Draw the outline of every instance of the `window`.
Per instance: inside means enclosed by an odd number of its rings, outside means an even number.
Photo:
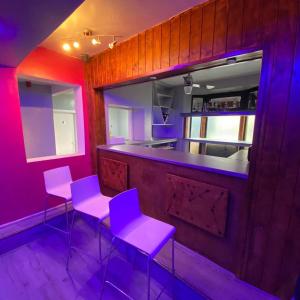
[[[124,142],[124,140],[128,140],[132,138],[131,129],[132,111],[131,109],[127,107],[117,106],[110,106],[108,107],[109,129],[109,134],[110,142],[111,144]]]
[[[240,116],[215,116],[211,117],[208,117],[207,126],[207,130],[206,137],[209,139],[228,141],[234,141],[238,140],[239,132],[240,120]]]
[[[32,161],[50,159],[57,157],[66,156],[77,154],[84,154],[84,132],[82,106],[81,87],[54,83],[46,81],[30,80],[27,78],[19,78],[19,90],[21,111],[24,141],[27,161]]]

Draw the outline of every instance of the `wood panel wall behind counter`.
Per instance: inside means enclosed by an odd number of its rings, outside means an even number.
[[[296,129],[300,127],[300,103],[298,95],[300,88],[299,75],[300,65],[299,0],[276,0],[272,1],[252,0],[214,0],[195,7],[121,43],[114,50],[108,50],[92,58],[86,65],[86,78],[90,103],[91,141],[94,161],[96,161],[96,145],[105,143],[105,120],[102,93],[97,94],[94,89],[174,69],[182,68],[187,64],[192,64],[240,53],[252,49],[262,49],[264,53],[257,117],[255,128],[254,148],[250,172],[249,187],[249,211],[248,242],[245,248],[244,271],[241,277],[262,288],[274,293],[288,295],[291,291],[291,284],[300,270],[300,242],[299,237],[300,213],[299,181],[300,167],[300,140]]]

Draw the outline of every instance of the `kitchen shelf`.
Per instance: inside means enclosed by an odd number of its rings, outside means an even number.
[[[175,124],[152,124],[152,126],[172,126]]]
[[[241,110],[239,111],[219,111],[201,112],[182,113],[181,112],[181,116],[184,117],[188,117],[205,116],[245,116],[254,115],[256,114],[256,110],[247,110],[241,111]]]
[[[248,147],[252,145],[252,143],[248,143],[250,142],[235,140],[237,141],[221,140],[217,140],[205,138],[184,138],[184,140],[191,142],[195,142],[207,144],[207,143],[214,144],[232,145],[237,146],[244,147]]]
[[[173,98],[173,96],[171,95],[158,92],[155,94],[160,97],[169,98]]]

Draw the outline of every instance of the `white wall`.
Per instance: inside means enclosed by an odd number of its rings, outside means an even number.
[[[145,82],[147,83],[136,84],[117,88],[104,91],[104,96],[106,117],[107,123],[109,119],[108,116],[108,105],[116,105],[130,107],[133,109],[132,114],[132,140],[147,140],[151,139],[152,135],[151,121],[152,115],[152,82]],[[107,141],[109,141],[109,123],[106,127]]]

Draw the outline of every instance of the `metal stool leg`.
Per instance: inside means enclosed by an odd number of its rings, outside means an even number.
[[[148,256],[147,267],[147,299],[150,300],[150,266],[151,260],[150,256]]]
[[[66,267],[68,271],[69,266],[69,262],[71,257],[71,244],[72,232],[73,230],[75,217],[77,212],[74,209],[71,222],[70,227],[69,237],[69,241],[68,254]]]
[[[49,198],[48,193],[45,197],[44,206],[44,223],[46,226],[47,216],[48,202],[48,196]]]
[[[175,239],[173,234],[172,241],[172,275],[175,276],[175,256],[174,245]]]
[[[98,226],[99,228],[99,260],[102,265],[102,254],[101,239],[102,235],[101,233],[102,225],[101,227],[101,223],[100,221]]]
[[[65,204],[65,209],[66,223],[66,231],[69,232],[69,224],[68,209],[68,204],[66,199]]]

